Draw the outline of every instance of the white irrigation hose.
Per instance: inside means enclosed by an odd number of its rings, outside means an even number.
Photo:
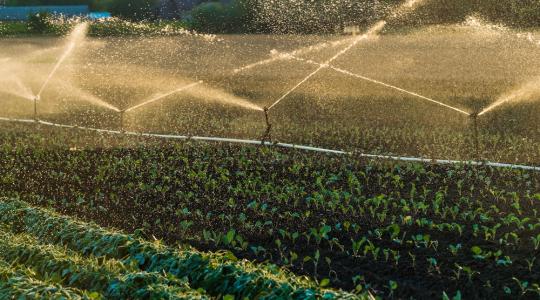
[[[377,159],[410,162],[414,162],[445,165],[463,165],[484,166],[531,171],[540,171],[540,166],[531,166],[485,161],[486,162],[474,161],[446,160],[423,158],[382,155],[368,154],[329,149],[309,146],[284,143],[275,143],[252,140],[228,138],[193,136],[160,134],[129,132],[119,131],[69,125],[55,123],[38,120],[37,123],[43,125],[62,128],[85,130],[102,133],[126,135],[131,136],[161,138],[166,139],[191,140],[213,142],[235,143],[244,144],[272,146],[324,153],[330,154],[347,155],[372,159]],[[26,119],[16,119],[0,117],[0,121],[27,123],[36,123],[36,120]]]

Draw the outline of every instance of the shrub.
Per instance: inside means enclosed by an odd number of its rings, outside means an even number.
[[[118,0],[110,3],[109,9],[114,16],[115,16],[134,21],[149,20],[155,18],[155,8],[158,0]]]
[[[247,11],[242,3],[236,1],[231,4],[225,5],[218,2],[209,2],[200,4],[191,11],[191,16],[190,23],[192,28],[200,32],[217,33],[223,33],[244,32],[249,31],[249,24]]]
[[[30,15],[27,22],[28,29],[32,32],[37,33],[44,33],[48,32],[51,27],[51,18],[49,13],[45,12],[40,12],[42,13],[32,14]]]

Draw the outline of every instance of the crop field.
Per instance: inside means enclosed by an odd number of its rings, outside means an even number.
[[[160,140],[121,138],[89,134],[69,134],[60,130],[41,129],[36,133],[32,125],[22,125],[14,129],[11,125],[2,131],[0,189],[3,194],[105,226],[132,232],[137,231],[148,239],[162,239],[168,244],[190,244],[201,250],[219,251],[226,249],[240,258],[284,266],[296,273],[317,279],[320,285],[385,296],[432,298],[461,295],[466,298],[535,297],[539,294],[538,253],[540,242],[540,173],[482,167],[399,164],[264,148],[194,143],[163,144]]]
[[[533,37],[473,19],[460,24],[371,35],[338,59],[338,55],[353,37],[313,35],[195,35],[159,37],[78,37],[62,56],[65,41],[54,38],[0,38],[0,188],[0,299],[29,295],[42,298],[75,299],[394,299],[536,299],[540,297],[540,169],[540,120],[539,47]],[[251,145],[172,139],[143,133],[248,139],[261,141]],[[311,152],[265,145],[260,139],[350,151],[345,154]],[[367,158],[365,154],[408,156],[428,159],[422,162]],[[329,43],[294,56],[282,54],[323,42]],[[518,164],[526,168],[497,167],[495,163]],[[430,159],[463,160],[458,163],[442,164]],[[267,59],[275,59],[272,63],[243,67]],[[78,127],[55,127],[45,121]]]
[[[97,226],[79,222],[46,210],[31,207],[21,201],[2,198],[0,202],[2,236],[0,269],[2,298],[9,299],[20,297],[66,299],[170,299],[253,298],[271,298],[292,295],[300,300],[311,297],[340,298],[352,298],[353,295],[325,290],[311,282],[291,275],[275,267],[254,265],[240,261],[230,253],[207,254],[191,249],[173,249],[156,242],[146,242],[139,237],[106,230]]]

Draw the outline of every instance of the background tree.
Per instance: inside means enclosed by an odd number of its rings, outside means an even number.
[[[110,0],[107,5],[111,13],[115,16],[134,21],[149,20],[155,18],[156,8],[158,0]]]

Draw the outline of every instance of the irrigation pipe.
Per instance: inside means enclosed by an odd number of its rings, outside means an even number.
[[[308,146],[285,143],[275,143],[264,141],[241,139],[213,137],[192,136],[146,133],[130,132],[126,132],[115,130],[110,130],[54,123],[40,120],[37,121],[29,119],[17,119],[0,117],[0,121],[24,123],[37,123],[43,125],[60,128],[75,129],[90,131],[101,133],[114,134],[141,137],[149,137],[167,139],[204,141],[209,142],[235,143],[239,144],[260,145],[271,146],[317,152],[321,153],[343,155],[353,155],[357,157],[361,157],[371,159],[387,160],[409,162],[413,162],[444,165],[462,165],[487,166],[497,168],[502,168],[531,171],[536,171],[540,172],[540,166],[533,166],[494,162],[487,161],[483,162],[479,161],[471,161],[449,160],[397,156],[368,154]]]

